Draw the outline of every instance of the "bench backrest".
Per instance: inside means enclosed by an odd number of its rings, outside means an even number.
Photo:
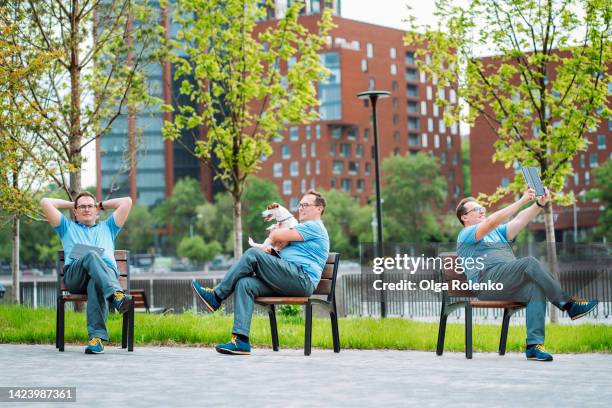
[[[465,273],[459,273],[455,271],[455,268],[444,268],[444,264],[445,266],[450,258],[455,266],[455,260],[459,257],[455,252],[445,252],[438,255],[442,259],[443,263],[442,262],[443,267],[441,272],[443,282],[447,283],[449,287],[449,291],[446,291],[446,295],[452,297],[476,297],[472,291],[468,290],[457,290],[453,289],[452,283],[453,281],[464,282],[468,282]]]
[[[126,291],[130,289],[129,272],[129,251],[125,250],[116,250],[114,253],[114,257],[117,264],[117,268],[120,274],[119,278],[119,282],[122,288]],[[64,281],[64,269],[65,255],[63,250],[58,251],[57,272],[58,270],[58,293],[67,292]]]
[[[143,289],[131,289],[129,292],[132,297],[135,309],[144,309],[148,311],[149,307],[148,300],[146,296],[146,291]]]
[[[323,269],[321,279],[317,287],[314,292],[314,294],[319,295],[328,295],[328,301],[332,299],[334,294],[338,268],[340,256],[339,253],[330,252],[326,263]]]

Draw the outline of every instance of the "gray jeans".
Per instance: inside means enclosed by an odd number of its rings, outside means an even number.
[[[249,336],[251,320],[254,307],[254,298],[260,296],[272,296],[276,295],[295,296],[310,296],[315,288],[311,280],[300,266],[283,260],[267,253],[257,248],[249,248],[242,256],[237,263],[232,266],[222,281],[215,289],[217,296],[224,299],[234,293],[234,320],[232,333]]]
[[[527,344],[544,344],[546,303],[547,299],[560,310],[570,298],[562,289],[559,283],[541,264],[535,257],[526,257],[503,264],[493,266],[488,268],[481,273],[479,282],[485,282],[489,280],[494,283],[502,283],[504,287],[503,291],[480,291],[477,296],[480,300],[507,300],[527,303],[526,310]]]
[[[106,326],[106,322],[108,315],[108,308],[107,299],[113,296],[114,292],[123,290],[120,285],[118,279],[119,275],[118,271],[112,268],[94,251],[90,251],[85,255],[72,263],[65,268],[64,282],[69,292],[75,294],[87,294],[87,305],[86,310],[88,334],[89,338],[98,337],[106,341],[108,340],[108,332]]]

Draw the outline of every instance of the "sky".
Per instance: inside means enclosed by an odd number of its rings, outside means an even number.
[[[407,5],[411,7],[419,25],[427,24],[432,25],[436,22],[433,15],[434,7],[434,0],[342,0],[341,7],[341,16],[346,18],[399,29],[408,29],[407,23],[403,21],[407,19],[409,11],[408,12]],[[95,170],[96,166],[95,149],[95,144],[91,143],[84,150],[84,154],[86,161],[83,167],[83,186],[92,186],[96,184],[96,177]]]

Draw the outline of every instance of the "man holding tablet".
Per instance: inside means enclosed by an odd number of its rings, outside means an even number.
[[[572,320],[582,317],[597,306],[597,300],[585,301],[574,300],[563,292],[559,283],[534,257],[516,258],[510,245],[513,239],[535,218],[550,199],[550,194],[547,189],[543,189],[543,196],[536,198],[536,193],[532,188],[528,188],[521,198],[512,204],[495,212],[487,217],[485,208],[480,205],[474,197],[468,197],[461,200],[456,209],[457,217],[464,227],[459,233],[457,241],[457,253],[460,258],[483,258],[484,269],[466,268],[466,278],[473,283],[482,282],[503,283],[503,291],[481,291],[476,294],[479,300],[506,300],[526,303],[526,323],[527,327],[526,354],[528,359],[542,361],[552,361],[553,356],[544,349],[545,316],[547,299],[562,311],[566,311]],[[532,201],[536,203],[519,212],[523,206]],[[519,213],[510,222],[505,220]]]
[[[64,281],[68,290],[75,294],[87,294],[87,321],[89,342],[85,350],[86,354],[99,354],[104,352],[103,341],[108,341],[108,332],[106,326],[108,311],[107,300],[122,314],[129,310],[131,297],[124,293],[118,280],[119,274],[114,256],[115,248],[114,244],[115,238],[127,220],[132,204],[130,197],[118,198],[96,203],[95,197],[90,192],[82,192],[76,196],[74,202],[53,198],[43,198],[40,204],[47,220],[60,237],[65,254]],[[97,223],[99,210],[114,209],[115,211],[104,221]],[[69,220],[58,210],[71,208],[74,213],[76,221]]]

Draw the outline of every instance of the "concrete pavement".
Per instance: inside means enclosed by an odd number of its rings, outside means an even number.
[[[302,350],[281,349],[278,353],[268,349],[255,349],[251,356],[239,357],[221,355],[209,348],[177,347],[137,347],[132,354],[115,347],[107,347],[104,355],[84,355],[82,346],[68,346],[63,354],[49,345],[0,345],[0,386],[75,386],[77,390],[77,403],[44,403],[48,406],[90,406],[179,407],[244,405],[249,407],[270,406],[384,406],[397,407],[418,405],[436,407],[446,404],[457,406],[579,406],[606,406],[612,398],[612,355],[600,354],[556,355],[553,363],[528,362],[522,354],[511,353],[503,357],[488,353],[474,353],[474,360],[466,360],[462,353],[446,353],[440,358],[432,352],[407,351],[343,350],[339,355],[327,350],[315,349],[310,357],[303,356]],[[0,403],[0,405],[38,406],[42,404],[14,404]]]

